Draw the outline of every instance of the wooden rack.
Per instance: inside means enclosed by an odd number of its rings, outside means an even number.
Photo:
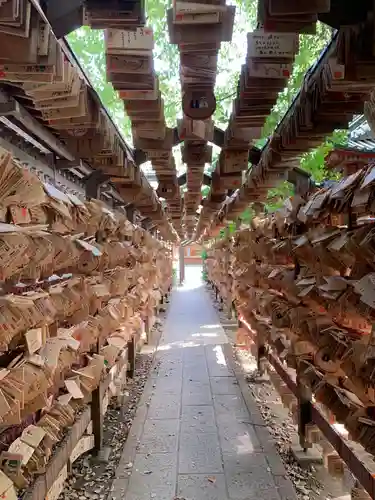
[[[283,402],[294,415],[303,450],[322,440],[324,460],[331,474],[342,476],[345,463],[370,497],[374,495],[375,460],[372,435],[373,429],[374,368],[373,341],[374,303],[372,234],[374,230],[374,169],[371,155],[341,148],[327,156],[327,168],[338,168],[345,175],[340,181],[316,190],[306,199],[297,195],[286,201],[282,208],[267,216],[258,212],[251,222],[251,228],[237,231],[232,237],[218,241],[208,249],[207,271],[210,281],[227,310],[236,309],[239,320],[239,340],[244,335],[244,344],[250,346],[257,362],[258,369],[262,371],[264,359],[272,368],[269,374]],[[357,486],[352,496],[359,491]]]
[[[375,463],[359,444],[343,437],[334,427],[321,408],[305,397],[305,393],[298,379],[298,374],[287,369],[283,361],[278,356],[271,346],[265,346],[259,338],[254,330],[249,324],[241,310],[236,310],[233,304],[233,313],[238,317],[238,327],[246,329],[250,342],[254,347],[253,352],[258,367],[262,372],[264,361],[268,362],[294,397],[297,403],[294,408],[295,420],[298,424],[298,433],[300,441],[307,451],[308,430],[312,425],[317,427],[323,436],[330,444],[340,458],[371,498],[375,497]],[[216,299],[225,305],[226,299],[220,296],[220,292],[216,285],[209,281],[209,285],[215,293]]]

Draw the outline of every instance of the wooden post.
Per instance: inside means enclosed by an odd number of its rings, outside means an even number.
[[[101,382],[99,385],[92,393],[91,410],[91,415],[93,424],[94,444],[94,448],[97,453],[101,451],[103,444],[103,418],[102,403],[103,401],[102,386]]]
[[[94,448],[97,453],[101,452],[103,441],[103,410],[102,406],[103,402],[103,397],[102,384],[100,380],[98,387],[94,390],[92,394],[91,407],[91,413],[93,425],[94,443]],[[96,352],[99,353],[100,351],[100,337],[97,342],[96,348]]]
[[[257,367],[258,373],[262,376],[264,373],[264,363],[263,365],[262,360],[266,355],[266,347],[265,347],[263,335],[260,335],[257,331],[256,338],[256,355]]]
[[[87,200],[94,199],[100,199],[100,186],[110,177],[99,170],[95,170],[84,179],[85,183],[85,192]]]
[[[312,417],[311,406],[311,395],[309,389],[305,385],[301,383],[299,371],[297,367],[297,380],[296,378],[298,393],[298,427],[299,441],[302,448],[306,453],[308,447],[307,430],[307,425],[313,423]]]
[[[185,279],[185,267],[184,252],[184,248],[185,247],[181,246],[179,248],[179,265],[180,281],[180,285],[182,285]]]
[[[129,204],[126,208],[126,212],[128,220],[132,223],[135,223],[135,208],[133,204]]]
[[[134,335],[133,337],[128,343],[128,364],[127,377],[130,378],[134,378],[135,370],[135,362],[136,348]]]

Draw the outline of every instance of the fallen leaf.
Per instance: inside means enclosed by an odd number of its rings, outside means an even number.
[[[214,477],[208,477],[208,481],[211,483],[215,484],[216,482],[216,478]]]

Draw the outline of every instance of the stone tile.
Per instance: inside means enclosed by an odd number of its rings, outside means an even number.
[[[248,418],[249,422],[256,426],[261,426],[266,427],[265,421],[264,420],[261,414],[258,406],[255,400],[250,396],[248,395],[245,400],[246,402],[246,409],[247,407],[249,417]]]
[[[182,405],[208,405],[212,404],[212,396],[211,391],[209,386],[202,386],[201,388],[197,389],[183,390],[182,397]]]
[[[205,389],[211,390],[209,379],[205,380],[196,380],[189,378],[184,377],[183,380],[183,391],[187,391],[196,392],[200,389],[204,388]]]
[[[180,434],[179,453],[179,474],[200,473],[218,473],[222,472],[222,461],[218,437],[217,433],[200,433],[194,434],[190,432]]]
[[[222,345],[214,345],[210,346],[206,346],[206,356],[209,373],[210,377],[228,377],[234,375],[233,371],[227,363],[225,356],[224,350]]]
[[[297,500],[291,494],[288,483],[282,474],[284,470],[280,464],[277,453],[267,457],[268,450],[276,451],[272,439],[264,432],[265,426],[255,401],[245,391],[242,385],[237,385],[231,365],[227,365],[226,336],[222,328],[217,326],[219,321],[206,291],[199,283],[201,270],[194,268],[194,279],[187,268],[185,285],[174,291],[163,335],[155,356],[156,360],[150,379],[150,390],[140,406],[143,432],[130,433],[130,440],[135,445],[133,456],[123,456],[114,485],[113,495],[119,500],[172,500],[176,496],[190,500]],[[133,469],[128,469],[128,462],[134,462]],[[241,396],[241,388],[245,396],[246,400]],[[134,451],[138,442],[138,452]]]
[[[147,417],[149,419],[178,419],[180,415],[180,404],[181,396],[178,394],[166,394],[161,398],[155,394],[151,400]]]
[[[209,371],[208,370],[205,358],[201,357],[201,359],[189,362],[184,362],[183,367],[183,371],[184,375],[188,373],[188,374],[198,372],[204,374]]]
[[[162,339],[157,349],[155,356],[155,361],[158,363],[164,363],[169,362],[182,363],[183,356],[183,352],[181,349],[173,348],[173,344],[167,343],[166,339]]]
[[[187,365],[189,366],[184,366],[183,371],[183,380],[185,380],[196,381],[196,382],[200,381],[208,384],[209,382],[209,374],[207,366],[203,365],[193,365],[191,366]]]
[[[183,360],[183,364],[184,368],[194,368],[205,367],[207,366],[205,353],[203,350],[203,354],[198,352],[194,353],[195,352],[190,352],[188,356],[184,356]]]
[[[184,379],[182,393],[182,405],[212,405],[212,397],[210,385],[208,381],[197,381],[189,379]]]
[[[236,470],[239,472],[243,472],[250,471],[257,468],[264,469],[267,473],[271,475],[269,469],[267,472],[268,464],[266,459],[266,455],[262,452],[255,452],[253,451],[247,452],[243,450],[243,451],[236,454],[227,454],[223,452],[223,459],[224,467],[225,471],[229,471]]]
[[[254,426],[248,423],[239,421],[235,419],[228,417],[223,418],[218,418],[217,421],[220,442],[223,455],[237,455],[249,453],[261,452],[262,448],[258,439]]]
[[[243,399],[241,395],[214,395],[213,398],[215,412],[218,417],[223,416],[230,416],[242,421],[250,421],[248,412]]]
[[[261,470],[255,473],[245,473],[233,472],[230,477],[226,476],[227,485],[229,493],[230,500],[247,500],[251,499],[266,500],[281,500],[277,489],[272,481],[272,477],[266,479]]]
[[[159,395],[157,396],[163,397],[165,393],[180,394],[181,396],[182,386],[182,377],[176,377],[158,377],[154,382],[153,386],[153,390],[154,394]]]
[[[214,433],[217,431],[213,406],[206,406],[203,405],[199,406],[183,406],[182,409],[181,432],[186,433],[190,432],[193,433],[210,432]]]
[[[238,383],[236,377],[210,377],[212,393],[216,395],[239,395],[240,391]]]
[[[213,474],[209,475],[203,474],[190,474],[186,475],[178,475],[178,484],[177,497],[186,499],[199,500],[228,500],[224,475],[222,474]]]
[[[277,476],[286,476],[287,474],[285,467],[281,458],[275,446],[275,452],[267,452],[266,454],[266,458],[271,471],[272,475]]]
[[[181,363],[183,358],[183,353],[180,348],[175,348],[173,343],[168,343],[167,341],[163,341],[158,347],[156,352],[155,363],[165,363],[172,362]]]
[[[158,365],[156,365],[159,371],[164,369],[167,370],[178,370],[182,368],[183,364],[182,358],[181,357],[173,356],[174,357],[170,356],[166,358],[161,358],[157,364]]]
[[[255,426],[256,433],[263,451],[267,453],[277,454],[277,449],[275,445],[275,441],[268,430],[267,427],[263,426]]]
[[[199,332],[192,334],[192,339],[206,346],[219,344],[227,342],[227,338],[224,332],[223,328],[216,323],[211,324],[213,325],[204,325]]]
[[[172,453],[177,451],[177,447],[179,428],[179,420],[175,419],[171,420],[152,420],[148,419],[145,423],[143,432],[139,447],[139,453]]]
[[[277,489],[279,495],[281,499],[282,500],[297,500],[297,495],[294,487],[292,483],[289,478],[281,476],[276,476],[278,477],[274,477],[274,479]]]
[[[174,498],[176,489],[176,454],[163,453],[159,454],[154,454],[149,456],[141,454],[137,454],[133,467],[132,473],[126,495],[126,500],[149,500],[152,498],[159,500],[170,500]]]
[[[220,363],[214,362],[208,362],[208,368],[209,376],[212,377],[228,377],[233,376],[233,372],[230,367],[227,366]]]
[[[205,355],[206,355],[204,346],[197,346],[195,347],[187,348],[183,349],[183,361],[185,365],[189,363],[195,362],[201,360],[201,357],[206,363]]]
[[[224,469],[230,500],[264,499],[271,500],[280,500],[280,498],[272,475],[267,469],[267,463],[263,454],[257,453],[241,455],[235,458],[233,457],[224,460]]]
[[[182,365],[178,365],[180,366],[162,367],[161,367],[156,370],[151,374],[154,379],[165,378],[169,377],[170,378],[182,378],[183,372]]]

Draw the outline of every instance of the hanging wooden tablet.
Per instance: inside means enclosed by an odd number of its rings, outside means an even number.
[[[215,96],[213,92],[208,90],[198,90],[190,91],[188,90],[184,92],[182,105],[184,114],[190,118],[194,120],[206,120],[211,117],[214,112],[216,108],[216,101]]]

